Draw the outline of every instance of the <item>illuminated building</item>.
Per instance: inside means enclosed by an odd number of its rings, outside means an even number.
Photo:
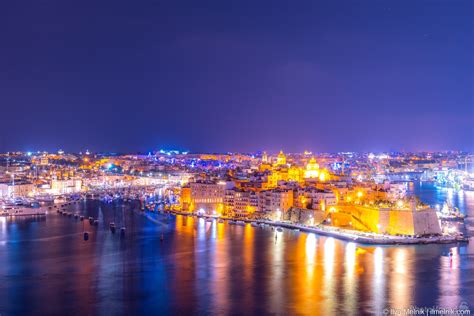
[[[181,208],[190,212],[194,212],[194,208],[192,204],[191,203],[191,190],[189,186],[188,185],[181,188],[180,201]]]
[[[294,197],[294,204],[295,206],[303,209],[307,208],[315,210],[325,210],[329,207],[333,206],[337,204],[337,199],[335,193],[331,191],[327,190],[321,190],[314,187],[307,187],[305,188],[299,188],[295,190]]]
[[[293,206],[293,190],[287,189],[272,189],[274,190],[261,191],[258,195],[258,210],[262,212],[269,211],[273,212],[277,211],[286,212],[289,208]]]
[[[305,174],[305,178],[318,178],[319,176],[320,171],[319,169],[319,165],[316,161],[314,157],[312,157],[306,166]]]
[[[207,213],[211,214],[219,208],[219,205],[222,205],[224,201],[226,183],[200,182],[189,182],[190,192],[190,204],[192,204],[195,210],[202,210]]]
[[[41,157],[40,161],[40,165],[46,166],[47,164],[48,166],[49,160],[47,156],[42,156],[44,157]]]
[[[267,187],[270,188],[275,188],[278,186],[278,182],[281,181],[287,181],[289,180],[289,176],[288,169],[286,168],[283,168],[279,169],[274,169],[267,177]]]
[[[263,163],[259,165],[259,171],[262,172],[268,171],[272,170],[272,166],[270,164],[266,163]]]
[[[304,180],[304,176],[305,172],[300,168],[296,166],[291,166],[288,170],[288,181],[298,182],[302,182]]]
[[[80,179],[60,180],[53,179],[51,182],[51,186],[50,193],[55,194],[63,194],[76,193],[81,191],[82,186],[82,182]]]
[[[281,150],[277,157],[277,161],[276,164],[277,166],[281,166],[286,165],[287,161],[286,163],[286,157],[282,151]]]
[[[33,193],[35,188],[34,184],[28,182],[20,181],[16,181],[14,184],[10,182],[6,183],[0,183],[0,197],[6,198],[7,197],[25,197],[29,196]]]
[[[395,235],[399,234],[412,236],[417,235],[436,234],[440,234],[441,230],[438,218],[435,210],[427,207],[417,207],[413,205],[407,208],[389,207],[366,206],[350,204],[352,205],[339,205],[331,208],[331,217],[333,225],[340,227],[350,227],[354,229],[378,233]]]
[[[239,216],[247,216],[253,213],[257,210],[258,206],[258,196],[256,192],[250,191],[245,191],[234,188],[235,189],[226,190],[225,192],[224,207],[228,215]]]

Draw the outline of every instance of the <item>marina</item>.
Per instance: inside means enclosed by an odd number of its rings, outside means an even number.
[[[367,313],[380,311],[388,303],[398,306],[424,303],[433,299],[441,304],[459,304],[474,294],[472,274],[474,249],[472,243],[432,244],[426,245],[376,245],[338,239],[324,234],[281,224],[277,227],[270,223],[253,224],[223,219],[208,221],[204,218],[181,215],[168,216],[159,212],[140,211],[139,201],[124,203],[105,203],[99,200],[89,200],[78,203],[58,204],[58,208],[69,214],[78,214],[91,221],[79,221],[73,216],[64,216],[55,211],[41,217],[3,218],[0,224],[0,246],[8,255],[0,258],[0,294],[7,298],[0,302],[0,310],[17,315],[28,308],[21,303],[27,296],[31,307],[40,307],[47,313],[99,313],[107,311],[114,313],[137,313],[144,309],[158,313],[198,313],[213,307],[221,311],[243,313],[249,312],[248,305],[258,299],[261,310],[283,310],[288,313],[294,313],[303,308],[316,312],[320,311],[344,312],[346,303],[351,302],[352,306]],[[474,197],[467,193],[461,198],[453,194],[453,200],[464,204],[460,210],[471,215],[474,209]],[[128,305],[119,298],[123,296],[142,297],[139,305]],[[220,295],[233,290],[241,299],[237,301],[220,299]],[[25,292],[10,291],[28,284],[42,284]],[[291,286],[281,286],[286,283],[305,282],[305,292]],[[441,190],[429,195],[431,200],[443,199],[445,193]],[[69,304],[43,304],[55,298],[72,302]],[[434,286],[420,280],[445,279]],[[466,231],[473,231],[469,215],[466,220]],[[337,290],[332,284],[345,284],[344,290]],[[120,234],[111,232],[111,223],[119,230]],[[451,288],[463,288],[452,296]],[[323,297],[315,300],[318,291],[323,291]],[[360,281],[347,283],[357,275]],[[248,288],[254,288],[256,292],[248,293]],[[358,269],[368,271],[362,274],[357,273]],[[395,273],[403,268],[404,274]],[[59,263],[48,265],[51,260]],[[50,281],[43,285],[44,278]],[[43,229],[35,229],[39,224]]]

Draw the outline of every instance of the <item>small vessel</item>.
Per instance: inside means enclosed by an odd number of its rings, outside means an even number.
[[[452,206],[447,202],[445,202],[441,210],[437,212],[438,218],[443,221],[462,221],[466,218],[466,214],[461,214],[458,209]]]
[[[94,223],[93,221],[94,226],[98,226],[99,221],[98,220],[94,220]]]
[[[59,198],[54,199],[54,203],[57,204],[65,203],[66,201],[66,199],[62,197],[57,197]]]
[[[206,222],[211,222],[212,224],[213,220],[212,218],[208,218],[207,217]]]
[[[126,229],[123,225],[120,229],[120,232],[123,237],[125,235]]]
[[[278,232],[283,232],[283,228],[281,227],[277,227],[276,230]]]
[[[80,218],[80,221],[83,221],[84,220],[84,216],[80,216],[79,220]]]
[[[229,220],[228,223],[231,225],[236,225],[237,223],[237,222],[233,220]]]
[[[245,226],[246,223],[243,221],[236,221],[236,225]]]
[[[46,215],[46,208],[40,207],[39,203],[35,202],[27,204],[19,204],[16,200],[14,204],[5,204],[0,207],[0,216],[21,216],[42,215]]]
[[[223,219],[219,219],[218,222],[219,223],[224,223],[224,220]]]
[[[89,238],[89,233],[88,232],[84,232],[83,235],[84,242],[85,240],[86,242]]]
[[[89,219],[89,223],[92,225],[94,222],[94,218],[92,217],[87,218]]]
[[[259,224],[256,222],[252,222],[251,225],[253,227],[259,227]]]
[[[110,229],[112,233],[115,233],[116,229],[116,226],[114,222],[111,222],[109,225]]]

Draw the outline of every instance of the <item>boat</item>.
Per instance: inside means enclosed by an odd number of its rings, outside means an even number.
[[[211,222],[211,224],[214,220],[212,218],[208,218],[207,217],[206,222]]]
[[[223,219],[219,219],[218,222],[219,223],[224,223],[224,220]]]
[[[59,198],[55,198],[54,201],[55,204],[62,204],[66,202],[66,199],[62,197],[57,197]]]
[[[231,225],[236,225],[237,223],[237,222],[233,220],[229,220],[228,223]]]
[[[438,213],[438,218],[442,221],[464,221],[466,217],[466,215],[462,214],[451,215],[447,215]]]
[[[83,221],[84,220],[84,216],[80,216],[80,221]]]
[[[120,232],[122,236],[125,235],[126,229],[123,225],[120,229]]]
[[[281,227],[277,227],[276,230],[278,232],[283,232],[283,228]]]
[[[246,223],[243,221],[236,221],[236,225],[245,226]]]
[[[109,225],[110,229],[112,233],[115,233],[116,229],[116,226],[114,222],[111,222]]]
[[[452,206],[447,202],[445,202],[441,210],[437,212],[438,218],[442,221],[463,221],[466,217],[466,215],[459,212],[458,208],[456,208]]]
[[[46,208],[42,207],[39,206],[39,203],[31,203],[27,205],[7,205],[9,204],[3,205],[0,209],[0,215],[3,216],[27,216],[46,215]]]
[[[93,224],[96,226],[98,225],[99,221],[98,220],[94,220]]]
[[[251,225],[253,227],[259,227],[259,224],[255,222],[252,222]]]

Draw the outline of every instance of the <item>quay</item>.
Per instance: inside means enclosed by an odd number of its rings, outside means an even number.
[[[215,217],[206,215],[202,215],[203,218],[211,218],[227,220],[240,220],[249,223],[255,222],[256,223],[269,225],[275,227],[280,227],[288,229],[297,230],[308,233],[312,233],[324,236],[333,237],[342,240],[354,242],[361,244],[378,245],[402,245],[425,244],[443,244],[463,242],[469,242],[469,238],[459,235],[447,235],[423,237],[404,237],[361,232],[322,225],[313,227],[285,222],[266,220],[238,219],[227,217]],[[196,214],[189,213],[178,211],[171,211],[172,214],[197,217]]]

